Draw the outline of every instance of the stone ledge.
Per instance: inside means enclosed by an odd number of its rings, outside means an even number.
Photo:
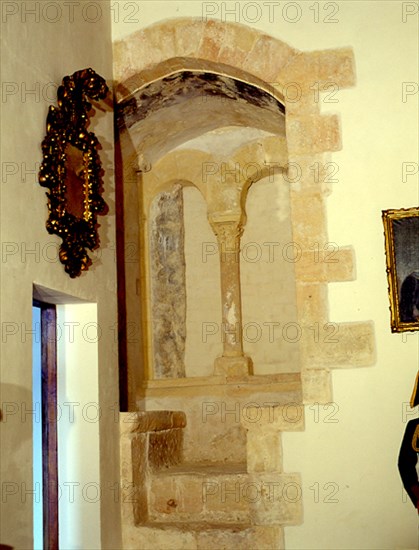
[[[184,428],[186,425],[186,414],[182,411],[172,411],[162,410],[160,411],[154,410],[152,411],[140,411],[128,413],[121,413],[121,424],[130,426],[132,429],[121,429],[122,432],[140,433],[164,431],[179,428]]]

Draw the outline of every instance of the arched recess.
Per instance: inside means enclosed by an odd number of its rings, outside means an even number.
[[[142,302],[143,331],[149,344],[143,348],[147,379],[164,378],[177,378],[185,376],[185,364],[186,310],[189,303],[190,285],[185,294],[185,262],[183,257],[184,241],[182,188],[192,186],[198,189],[205,202],[205,215],[213,229],[233,223],[240,231],[246,226],[246,198],[250,186],[268,176],[272,177],[281,172],[286,164],[287,157],[285,139],[270,137],[247,144],[226,157],[188,149],[176,150],[160,159],[149,172],[143,174],[139,191],[140,201],[140,237],[141,247],[140,264],[144,266],[143,277],[145,298]],[[206,315],[196,316],[199,320],[196,328],[200,334],[205,329],[210,334],[216,333],[220,342],[223,341],[219,292],[215,291],[211,300],[216,299],[217,307],[211,310],[213,314],[219,308],[220,312],[211,318]],[[201,273],[205,275],[207,258],[197,246],[195,250],[196,256],[188,258],[191,264],[200,265]],[[202,243],[200,235],[196,235],[195,244]],[[194,323],[188,322],[189,331],[194,330]],[[162,256],[166,262],[166,270],[162,269]],[[226,179],[220,178],[220,171],[225,171]],[[221,246],[215,251],[218,259]],[[215,278],[219,280],[219,267]],[[199,354],[195,354],[195,359],[199,361]],[[234,284],[241,285],[239,279]],[[205,171],[207,165],[211,170]],[[195,366],[197,373],[201,370]]]
[[[335,251],[334,262],[328,263],[326,256],[328,241],[325,208],[326,196],[330,191],[326,176],[329,153],[341,149],[339,121],[337,115],[321,114],[318,94],[313,94],[313,84],[321,91],[331,81],[340,89],[354,85],[354,63],[352,51],[348,48],[310,52],[301,52],[272,37],[238,24],[185,18],[162,22],[140,31],[115,44],[114,71],[117,81],[118,119],[123,170],[124,199],[125,247],[139,242],[137,221],[141,211],[131,206],[138,203],[138,189],[143,186],[145,177],[153,172],[157,162],[173,149],[203,133],[217,130],[218,115],[211,120],[209,108],[205,117],[197,118],[196,105],[186,110],[182,123],[173,127],[158,116],[159,109],[152,113],[151,124],[147,131],[152,133],[151,139],[144,139],[145,116],[130,124],[139,113],[137,96],[148,89],[155,96],[161,86],[185,74],[215,75],[227,82],[243,83],[253,89],[258,89],[261,97],[268,95],[285,107],[285,121],[272,133],[272,127],[252,124],[260,130],[286,138],[287,160],[291,183],[290,200],[293,238],[301,250],[301,259],[295,266],[298,324],[301,328],[302,378],[305,402],[327,402],[331,400],[329,368],[372,364],[374,358],[373,329],[369,323],[338,324],[339,338],[331,341],[327,337],[328,316],[327,283],[353,279],[353,253],[351,248],[341,248]],[[141,383],[138,360],[141,341],[135,342],[130,349],[128,339],[129,401],[134,407],[136,390]],[[125,262],[126,279],[131,298],[141,289],[134,289],[133,281],[142,281],[144,268],[139,261],[130,266]],[[255,117],[249,105],[232,120],[227,118],[227,123],[246,127]],[[138,303],[127,299],[127,316],[136,323],[145,322],[137,317]],[[238,104],[236,92],[233,92],[232,102]],[[313,339],[313,327],[317,327],[317,336]],[[179,157],[177,167],[182,168],[182,161]],[[172,97],[169,91],[162,99]],[[147,104],[143,95],[142,104]]]

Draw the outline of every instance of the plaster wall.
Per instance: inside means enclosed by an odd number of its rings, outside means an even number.
[[[82,5],[76,6],[72,15],[63,3],[61,13],[49,2],[2,2],[2,88],[1,119],[2,134],[1,229],[2,252],[1,295],[2,346],[1,353],[1,396],[3,419],[0,424],[2,484],[9,483],[12,494],[3,495],[1,503],[1,543],[20,549],[33,547],[32,536],[32,395],[32,339],[31,328],[33,283],[51,290],[51,300],[91,302],[97,304],[97,323],[101,334],[98,340],[98,401],[102,414],[98,424],[100,452],[99,471],[94,471],[94,482],[99,477],[102,487],[119,481],[119,432],[117,415],[118,407],[118,384],[116,326],[115,212],[113,170],[113,112],[98,111],[91,125],[102,145],[100,155],[105,172],[104,183],[104,197],[109,207],[109,215],[99,218],[101,247],[93,256],[93,264],[87,273],[74,280],[67,275],[57,256],[60,239],[47,233],[45,226],[47,215],[47,200],[44,189],[38,185],[37,174],[42,157],[41,142],[46,132],[45,123],[49,104],[56,104],[56,90],[64,76],[90,66],[112,85],[111,17],[108,1],[97,3],[101,11],[82,11]],[[121,548],[119,503],[112,490],[103,490],[100,505],[100,543],[102,548]],[[70,337],[66,327],[61,327],[61,341]],[[83,378],[85,356],[77,366]],[[84,460],[89,461],[89,445],[84,445]],[[73,396],[83,407],[83,399]]]
[[[406,2],[346,1],[325,4],[304,2],[290,3],[288,10],[281,4],[274,14],[266,3],[254,2],[245,4],[236,2],[145,2],[141,4],[137,24],[126,20],[113,24],[113,39],[118,40],[138,29],[167,18],[191,16],[201,17],[203,12],[219,20],[241,23],[263,31],[299,49],[308,51],[349,46],[355,51],[357,86],[348,90],[318,90],[313,82],[313,94],[317,94],[323,113],[338,112],[342,121],[343,151],[333,154],[333,192],[327,202],[328,240],[341,246],[352,244],[356,254],[357,276],[356,281],[329,285],[330,319],[334,322],[372,319],[375,327],[377,356],[376,366],[370,368],[333,371],[333,404],[326,408],[315,404],[307,407],[305,432],[283,434],[284,471],[301,471],[305,522],[299,527],[286,528],[286,547],[290,549],[368,549],[417,548],[417,515],[403,493],[397,469],[397,455],[406,420],[414,416],[407,406],[418,365],[418,334],[391,334],[390,329],[381,209],[416,206],[418,201],[418,175],[403,176],[404,163],[417,163],[418,109],[417,95],[402,95],[407,83],[417,84],[418,46],[418,17],[406,13]],[[119,2],[119,8],[123,11],[130,3]]]
[[[58,341],[57,378],[57,400],[60,413],[57,432],[58,458],[58,480],[61,491],[61,497],[59,503],[59,546],[68,550],[83,547],[92,548],[101,546],[100,498],[103,488],[100,482],[100,456],[98,392],[98,352],[97,329],[97,308],[95,304],[67,304],[58,306],[57,319],[59,327],[74,326],[73,338],[67,340],[63,338]],[[83,460],[87,450],[89,460]],[[69,415],[69,403],[73,404]],[[82,372],[79,365],[83,365]]]
[[[300,371],[299,354],[299,328],[296,323],[296,304],[294,276],[294,262],[298,257],[298,246],[293,243],[290,222],[289,187],[280,174],[272,174],[253,185],[247,197],[246,208],[247,221],[242,239],[240,262],[243,311],[243,343],[245,351],[253,360],[255,374],[273,374],[283,372],[296,372]],[[207,221],[207,208],[201,194],[192,187],[184,187],[185,255],[190,260],[186,264],[186,295],[187,299],[185,363],[186,376],[212,376],[214,358],[222,354],[222,333],[220,319],[220,276],[219,253],[216,238]]]

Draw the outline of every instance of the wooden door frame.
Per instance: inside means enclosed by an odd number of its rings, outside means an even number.
[[[41,388],[42,402],[41,406],[42,414],[42,471],[43,499],[43,534],[44,550],[57,550],[59,541],[58,534],[58,470],[57,445],[57,322],[56,305],[43,302],[33,299],[33,306],[41,309]]]

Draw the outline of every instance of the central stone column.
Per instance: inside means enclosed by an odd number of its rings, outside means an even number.
[[[220,257],[220,266],[222,309],[222,324],[221,331],[223,343],[223,353],[221,357],[216,358],[214,365],[214,374],[241,375],[249,374],[252,366],[250,358],[244,355],[242,339],[242,313],[240,279],[240,240],[243,230],[243,225],[241,219],[232,218],[230,219],[212,214],[209,219],[212,228],[217,238]]]

